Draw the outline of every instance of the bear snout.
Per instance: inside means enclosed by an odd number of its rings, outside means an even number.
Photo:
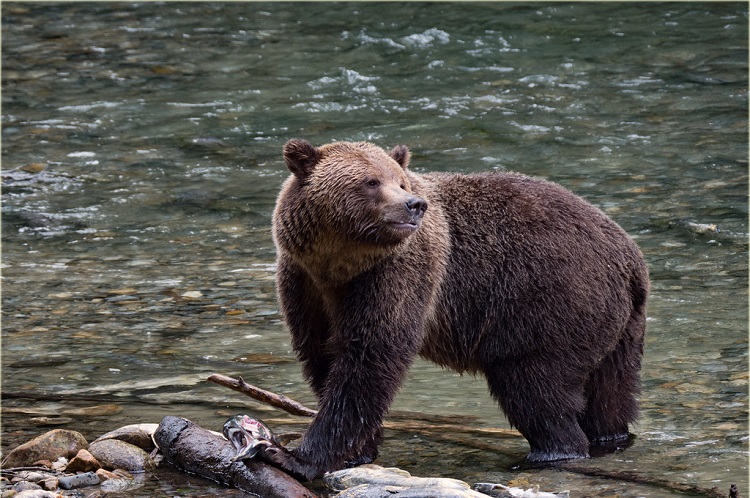
[[[390,206],[384,210],[382,220],[388,227],[387,233],[393,236],[393,242],[398,242],[409,236],[420,227],[423,215],[428,206],[428,202],[419,197],[408,195]],[[380,240],[385,240],[383,232]]]
[[[418,197],[413,196],[408,198],[405,204],[407,209],[411,214],[416,216],[421,217],[426,210],[428,206],[427,202],[425,200]]]

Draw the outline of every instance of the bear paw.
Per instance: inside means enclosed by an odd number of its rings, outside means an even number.
[[[300,460],[294,453],[279,445],[271,444],[262,447],[259,454],[263,460],[279,468],[299,481],[312,481],[319,473],[318,468],[310,464],[307,464]]]

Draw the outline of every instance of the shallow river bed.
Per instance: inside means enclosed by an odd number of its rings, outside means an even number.
[[[733,481],[748,495],[748,252],[747,3],[203,3],[2,3],[2,451],[54,427],[77,429],[90,439],[119,426],[179,415],[218,431],[227,417],[240,411],[271,420],[275,430],[301,430],[296,421],[204,380],[212,372],[243,376],[249,382],[315,405],[296,362],[276,304],[270,218],[278,188],[287,175],[280,148],[287,139],[301,136],[319,144],[335,140],[370,140],[382,146],[409,145],[414,171],[517,171],[557,181],[603,209],[637,240],[650,266],[652,285],[643,376],[642,412],[634,444],[625,451],[593,459],[588,463],[609,471],[629,471],[725,491]],[[522,477],[549,490],[572,489],[576,496],[679,496],[665,489],[548,470],[514,470],[528,449],[524,440],[471,437],[464,444],[421,434],[388,430],[378,463],[423,475],[439,475],[474,482],[503,482]],[[464,377],[418,361],[393,410],[460,416],[466,426],[508,427],[480,378]],[[142,496],[212,496],[217,488],[202,480],[148,480]]]

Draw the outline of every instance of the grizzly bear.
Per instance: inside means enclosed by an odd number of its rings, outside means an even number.
[[[590,446],[627,440],[638,411],[639,376],[645,329],[645,307],[649,287],[648,272],[642,254],[631,238],[600,210],[555,183],[515,173],[459,174],[416,174],[407,169],[411,154],[404,145],[387,152],[373,144],[341,142],[317,147],[295,138],[284,145],[284,159],[292,175],[284,182],[273,216],[273,233],[277,251],[277,288],[279,303],[304,374],[319,401],[319,410],[296,450],[268,444],[262,457],[301,478],[311,479],[325,472],[375,460],[384,417],[417,354],[442,366],[486,377],[491,395],[530,445],[529,463],[588,457]]]

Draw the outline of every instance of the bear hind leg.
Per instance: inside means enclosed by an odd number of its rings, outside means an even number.
[[[560,383],[559,374],[561,370],[529,359],[514,361],[502,360],[503,369],[499,371],[486,370],[485,372],[491,394],[499,403],[511,425],[520,431],[529,443],[531,451],[525,460],[532,463],[583,458],[589,457],[589,442],[586,435],[578,423],[578,414],[584,410],[585,402],[582,389],[575,387],[565,387]],[[581,383],[570,382],[567,386],[577,386]]]
[[[640,392],[640,383],[639,372],[643,348],[642,331],[639,319],[631,320],[627,327],[631,333],[626,333],[615,349],[603,359],[599,366],[591,373],[586,385],[587,407],[579,418],[579,422],[592,445],[607,445],[628,440],[630,436],[629,425],[638,418],[639,404],[637,397]]]

